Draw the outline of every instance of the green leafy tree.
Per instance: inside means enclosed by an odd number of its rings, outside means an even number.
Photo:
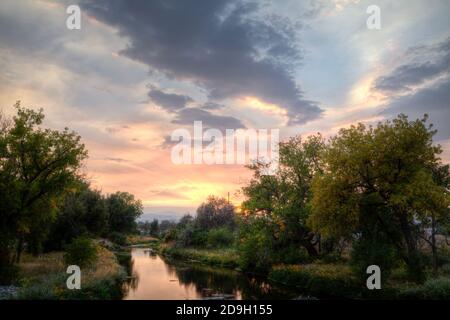
[[[301,137],[295,137],[286,142],[280,144],[280,151],[279,168],[275,175],[264,175],[265,169],[268,164],[258,162],[249,167],[255,172],[253,178],[247,186],[243,188],[243,192],[247,199],[243,203],[242,208],[246,215],[252,215],[264,217],[264,221],[269,224],[266,228],[276,240],[276,246],[282,247],[294,245],[304,247],[311,256],[317,256],[318,252],[316,248],[317,237],[307,225],[307,220],[310,213],[309,201],[311,197],[311,184],[314,174],[321,170],[321,160],[319,155],[325,145],[320,134],[302,141]]]
[[[204,230],[207,230],[219,227],[225,227],[223,226],[233,227],[235,222],[235,212],[233,204],[228,203],[226,199],[210,196],[205,203],[203,203],[199,206],[197,210],[197,214],[195,220],[196,225]]]
[[[106,199],[109,221],[109,231],[112,232],[131,233],[137,231],[137,226],[136,219],[142,215],[143,211],[143,207],[141,201],[134,198],[132,194],[125,192],[117,192],[108,196]]]
[[[104,236],[108,230],[108,213],[106,201],[99,191],[90,189],[86,182],[80,181],[79,186],[76,190],[70,193],[62,200],[62,204],[58,210],[58,214],[56,219],[52,225],[51,230],[45,245],[46,250],[58,250],[64,247],[64,245],[71,242],[73,238],[84,235],[97,236],[97,237]]]
[[[19,261],[23,248],[25,239],[44,222],[53,219],[56,213],[56,203],[73,185],[79,178],[78,170],[87,155],[87,153],[79,135],[66,129],[62,131],[40,128],[44,117],[42,109],[38,111],[22,108],[19,102],[15,105],[17,113],[13,118],[11,123],[6,129],[2,129],[0,140],[0,150],[1,218],[0,234],[9,249],[11,242],[16,242],[16,261]]]
[[[159,234],[159,223],[157,219],[155,219],[150,223],[149,230],[149,234],[152,236],[157,237]]]
[[[339,134],[332,138],[322,158],[325,164],[324,171],[316,175],[313,183],[312,214],[309,221],[313,229],[324,234],[349,238],[366,239],[370,238],[381,245],[381,239],[387,238],[408,267],[411,276],[419,281],[423,279],[423,269],[417,242],[419,234],[423,232],[420,227],[433,216],[441,216],[446,214],[449,203],[448,190],[434,181],[432,169],[440,163],[437,156],[441,151],[440,147],[433,144],[432,138],[436,131],[426,124],[427,117],[421,120],[409,121],[405,115],[399,115],[396,119],[378,124],[376,128],[366,126],[361,124],[340,130]],[[372,235],[377,229],[379,234]],[[376,243],[368,246],[374,248]]]

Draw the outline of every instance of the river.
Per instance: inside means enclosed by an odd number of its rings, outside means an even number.
[[[129,272],[131,276],[125,285],[124,300],[166,300],[179,299],[183,300],[196,299],[292,299],[301,295],[291,289],[283,286],[277,285],[261,278],[251,276],[232,270],[203,266],[198,264],[169,260],[147,249],[139,248],[133,248],[131,252],[132,258]]]

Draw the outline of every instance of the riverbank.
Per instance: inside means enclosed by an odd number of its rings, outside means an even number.
[[[122,296],[122,284],[126,277],[126,273],[123,267],[119,263],[114,253],[104,247],[98,246],[98,260],[92,265],[82,269],[81,278],[81,290],[69,290],[66,286],[66,281],[69,275],[66,272],[66,266],[63,252],[53,252],[34,257],[30,255],[25,255],[22,261],[19,265],[20,272],[18,282],[19,289],[13,298],[22,299],[46,299],[50,300],[57,299],[120,299]]]
[[[239,268],[239,258],[238,254],[236,250],[232,248],[211,249],[195,248],[177,248],[173,246],[164,245],[160,245],[158,251],[163,255],[170,258],[182,260],[195,263],[201,263],[207,265],[234,269]]]
[[[383,285],[381,290],[368,290],[365,282],[357,279],[348,265],[341,263],[326,263],[319,261],[307,264],[274,265],[265,276],[269,281],[298,289],[303,294],[320,298],[331,299],[427,299],[431,300],[450,299],[450,274],[445,272],[435,276],[431,276],[422,284],[416,284],[407,280],[406,270],[402,268],[395,269],[389,281]],[[178,248],[165,244],[163,244],[154,248],[161,254],[169,258],[218,267],[240,270],[238,251],[232,248],[211,249],[193,248]]]

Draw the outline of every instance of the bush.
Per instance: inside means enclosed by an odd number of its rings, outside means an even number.
[[[441,266],[447,265],[450,264],[450,250],[447,246],[443,246],[439,248],[438,249],[438,265]]]
[[[0,285],[8,285],[12,283],[16,280],[19,273],[19,269],[17,266],[10,264],[6,264],[8,265],[0,265]]]
[[[353,298],[360,297],[362,289],[358,281],[354,277],[350,269],[343,265],[327,265],[312,264],[304,266],[292,265],[282,265],[272,268],[269,274],[269,279],[305,290],[309,294],[321,297],[344,298]]]
[[[171,246],[167,246],[162,248],[162,254],[167,257],[179,260],[187,260],[213,266],[225,267],[230,268],[234,268],[238,267],[238,256],[237,252],[233,249],[229,249],[213,250],[209,249],[187,248],[182,249]]]
[[[273,258],[273,251],[271,235],[266,232],[262,230],[256,231],[249,233],[242,238],[239,245],[239,250],[240,254],[239,263],[240,267],[244,270],[251,270],[259,272],[264,273],[268,272],[272,264]]]
[[[309,261],[309,256],[305,248],[294,245],[290,245],[276,249],[274,255],[274,259],[277,263],[286,264],[291,264],[304,263]]]
[[[122,233],[116,232],[112,232],[109,237],[109,240],[118,245],[123,246],[127,245],[127,237]]]
[[[404,299],[417,299],[424,300],[422,299],[431,300],[446,300],[450,299],[450,278],[438,278],[434,279],[428,280],[421,286],[410,288],[405,289],[400,292],[399,298]]]
[[[224,227],[220,228],[213,229],[208,232],[207,239],[207,243],[208,247],[217,248],[230,246],[234,241],[234,235],[232,231],[228,228]]]
[[[73,265],[77,265],[81,267],[90,265],[96,262],[97,258],[98,258],[97,253],[97,247],[89,238],[80,237],[73,240],[71,244],[67,246],[65,254],[64,259],[67,264]]]
[[[184,247],[195,246],[202,247],[206,246],[208,237],[208,232],[200,229],[192,224],[188,224],[178,229],[175,234],[176,244],[177,247]]]
[[[351,257],[350,263],[355,274],[361,281],[365,281],[367,278],[367,267],[371,265],[376,265],[380,267],[381,273],[381,279],[384,284],[388,279],[392,270],[398,260],[395,249],[392,245],[384,241],[375,241],[372,239],[361,239],[354,242]]]

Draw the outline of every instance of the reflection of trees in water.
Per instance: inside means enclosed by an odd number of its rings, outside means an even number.
[[[126,272],[127,276],[122,286],[123,296],[127,295],[130,289],[134,290],[137,289],[139,281],[139,277],[138,273],[134,270],[134,264],[135,262],[131,254],[122,254],[119,259],[120,264],[123,266]]]
[[[250,277],[240,273],[230,270],[193,265],[182,264],[171,262],[164,260],[168,274],[172,277],[177,277],[181,285],[188,287],[194,287],[197,293],[201,295],[210,294],[210,288],[215,294],[219,294],[233,295],[235,298],[241,295],[242,299],[264,299],[290,298],[296,295],[292,292],[274,286],[268,282],[256,277]]]

